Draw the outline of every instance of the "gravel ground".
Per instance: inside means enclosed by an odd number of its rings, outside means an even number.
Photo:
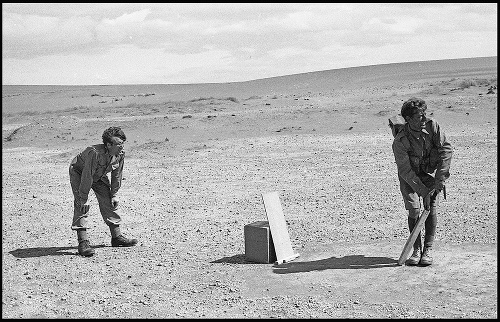
[[[311,92],[306,95],[261,96],[236,102],[213,98],[194,102],[182,101],[151,105],[133,105],[104,109],[98,108],[4,117],[2,124],[2,318],[445,318],[497,318],[497,95],[486,95],[487,86],[453,90],[455,83],[432,80],[416,84],[366,87],[357,91]],[[396,263],[408,235],[405,209],[400,195],[387,118],[399,110],[402,100],[421,94],[429,104],[429,110],[442,126],[454,148],[447,200],[441,200],[436,239],[435,264],[426,268],[401,266]],[[100,217],[93,192],[89,234],[97,255],[86,259],[77,255],[76,234],[70,230],[73,203],[67,170],[73,155],[89,144],[99,143],[102,131],[110,125],[122,125],[128,137],[123,186],[120,192],[124,234],[140,240],[136,248],[110,248],[110,234]],[[281,265],[251,263],[245,259],[243,225],[267,219],[260,194],[278,190],[293,248],[301,257]]]

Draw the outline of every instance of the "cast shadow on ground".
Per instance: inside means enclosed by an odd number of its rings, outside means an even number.
[[[225,257],[224,257],[220,259],[209,262],[212,263],[221,263],[240,264],[256,264],[255,262],[246,260],[246,258],[245,254],[239,254],[231,256]]]
[[[12,255],[17,258],[27,258],[47,256],[75,255],[77,255],[78,251],[76,246],[72,247],[45,247],[25,248],[21,248],[8,252]],[[92,245],[92,248],[102,248],[107,246],[102,244],[103,245]]]
[[[278,274],[299,273],[301,272],[318,271],[330,269],[365,269],[380,268],[398,266],[397,260],[385,257],[366,257],[363,255],[350,255],[339,258],[335,257],[313,261],[303,262],[290,262],[273,266],[273,272]]]

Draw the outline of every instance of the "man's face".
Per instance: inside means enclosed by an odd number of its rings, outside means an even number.
[[[110,154],[113,155],[117,155],[123,150],[124,146],[124,141],[123,141],[118,137],[112,137],[111,139],[112,143],[107,143],[107,147]]]
[[[407,117],[407,121],[412,129],[416,131],[421,131],[421,129],[425,128],[426,120],[426,115],[425,111],[418,111],[410,117]]]

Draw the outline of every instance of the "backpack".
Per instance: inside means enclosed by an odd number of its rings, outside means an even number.
[[[388,119],[389,123],[389,127],[391,128],[392,133],[394,137],[403,129],[406,122],[403,117],[399,114]]]

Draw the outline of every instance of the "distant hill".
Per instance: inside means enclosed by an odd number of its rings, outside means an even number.
[[[329,91],[342,88],[353,88],[365,85],[411,82],[426,79],[467,77],[471,78],[497,74],[497,56],[489,57],[439,60],[386,64],[317,71],[241,82],[197,84],[175,84],[76,86],[54,86],[36,85],[30,86],[2,85],[2,100],[3,112],[17,110],[30,110],[34,104],[50,104],[52,109],[68,108],[68,98],[88,96],[92,93],[96,93],[102,96],[124,96],[136,93],[154,93],[153,101],[188,100],[198,97],[230,97],[245,98],[255,95],[266,95]],[[79,104],[75,99],[71,104]]]
[[[323,84],[331,84],[337,86],[346,86],[359,84],[363,83],[382,82],[386,81],[390,82],[401,81],[405,82],[423,79],[449,77],[473,77],[476,75],[481,75],[493,73],[497,73],[497,56],[489,57],[458,59],[425,61],[374,65],[319,71],[264,79],[252,81],[246,83],[254,83],[258,87],[271,88],[275,89],[282,88],[290,89],[299,85],[305,88],[309,87],[317,89],[323,87]]]

